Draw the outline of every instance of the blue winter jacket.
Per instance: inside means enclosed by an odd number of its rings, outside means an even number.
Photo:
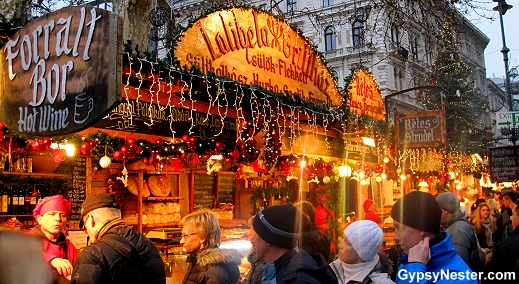
[[[405,252],[400,260],[400,265],[396,277],[396,283],[400,284],[407,283],[455,283],[459,284],[465,283],[478,284],[477,276],[468,266],[456,252],[449,234],[442,230],[438,237],[443,239],[430,247],[431,253],[431,258],[427,265],[419,262],[408,262],[408,256]]]

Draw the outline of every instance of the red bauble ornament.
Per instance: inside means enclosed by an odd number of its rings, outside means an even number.
[[[90,144],[91,148],[95,148],[97,145],[97,141],[95,140],[89,140],[88,143]]]
[[[113,156],[114,160],[118,161],[121,160],[123,153],[120,152],[122,151],[114,151]]]
[[[84,142],[80,147],[81,152],[89,152],[91,148],[91,146],[88,142]]]
[[[197,142],[197,138],[195,136],[191,136],[189,139],[190,142],[194,144],[195,143]]]
[[[180,156],[181,159],[185,160],[189,157],[188,156],[187,152],[182,152]]]
[[[161,155],[163,153],[162,149],[159,149],[155,150],[156,155]]]
[[[127,154],[129,150],[129,147],[126,145],[124,145],[120,147],[120,152],[123,154]]]
[[[222,150],[225,146],[225,144],[219,141],[216,141],[215,144],[216,150],[218,151]]]
[[[157,139],[155,143],[157,144],[155,145],[161,146],[164,142],[164,140],[163,140],[159,138],[160,139]]]
[[[130,146],[134,145],[135,147],[136,143],[136,139],[132,137],[130,137],[126,139],[126,143]]]
[[[190,138],[189,135],[185,134],[184,134],[181,139],[185,142],[188,142]]]
[[[45,137],[42,139],[42,143],[47,147],[51,147],[50,146],[52,143],[52,139],[49,137]]]
[[[2,122],[0,122],[0,129],[2,132],[5,127],[5,124]]]

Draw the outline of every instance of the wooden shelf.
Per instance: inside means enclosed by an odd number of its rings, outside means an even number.
[[[38,173],[22,172],[18,172],[2,171],[1,173],[4,175],[18,175],[22,176],[41,177],[48,177],[63,178],[67,178],[70,176],[66,174],[42,173]]]
[[[179,223],[177,222],[169,222],[171,223],[167,223],[149,224],[142,224],[142,227],[145,228],[155,228],[170,227],[175,226]],[[138,226],[138,224],[128,224],[126,225],[133,226]]]
[[[183,197],[176,197],[169,196],[165,197],[142,197],[142,200],[145,201],[174,201],[183,200]]]

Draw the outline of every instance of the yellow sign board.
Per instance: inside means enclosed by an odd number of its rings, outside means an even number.
[[[350,108],[350,111],[359,115],[366,114],[370,116],[374,119],[381,120],[385,119],[385,110],[383,105],[382,98],[378,85],[375,80],[371,75],[360,69],[356,70],[352,80],[348,87],[349,100],[348,104]]]
[[[196,22],[183,33],[182,37],[175,50],[175,55],[182,65],[189,68],[193,65],[198,66],[204,75],[211,72],[219,76],[225,76],[244,84],[260,86],[274,92],[282,93],[286,91],[299,96],[305,100],[336,107],[342,105],[342,97],[337,88],[335,81],[317,53],[308,42],[285,22],[269,14],[252,9],[232,8],[212,13]]]

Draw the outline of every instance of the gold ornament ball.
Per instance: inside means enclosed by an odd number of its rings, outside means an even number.
[[[109,157],[105,155],[106,156],[104,156],[100,159],[99,163],[102,168],[106,168],[110,166],[112,162],[110,158]]]

